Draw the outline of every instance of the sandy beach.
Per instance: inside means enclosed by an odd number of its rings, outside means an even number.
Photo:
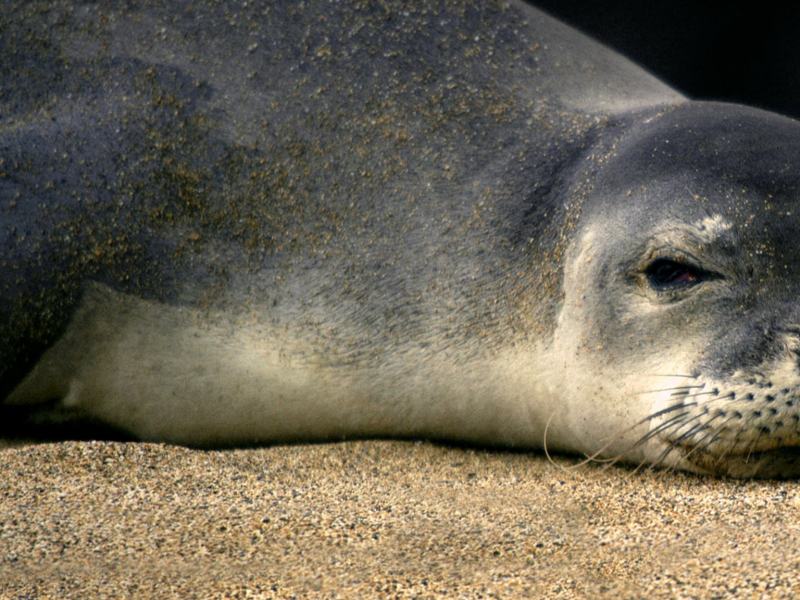
[[[183,598],[546,597],[687,598],[788,596],[800,589],[800,486],[794,482],[733,481],[662,472],[632,473],[630,469],[587,467],[565,471],[575,461],[559,457],[556,467],[541,455],[456,448],[427,443],[368,441],[221,451],[205,451],[144,443],[76,442],[8,445],[0,450],[0,597],[5,598]]]

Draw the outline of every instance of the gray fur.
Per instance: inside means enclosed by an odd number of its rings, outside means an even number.
[[[2,130],[4,274],[1,377],[7,391],[66,324],[87,280],[100,281],[119,291],[163,302],[230,306],[233,311],[268,306],[269,319],[317,334],[317,312],[337,322],[323,356],[368,357],[394,351],[386,332],[400,326],[402,343],[467,345],[476,326],[492,336],[527,335],[527,327],[506,306],[533,292],[541,327],[552,321],[557,257],[539,273],[529,269],[534,256],[559,254],[560,217],[540,215],[569,209],[560,199],[610,114],[602,106],[674,101],[678,96],[623,59],[530,8],[517,3],[371,3],[207,2],[133,10],[127,3],[23,2],[3,10]],[[608,99],[594,110],[568,106],[596,92]],[[454,323],[438,318],[432,329],[432,308],[460,313]]]
[[[128,2],[11,2],[0,16],[0,392],[16,405],[53,399],[144,438],[211,444],[366,435],[420,435],[538,446],[553,414],[551,445],[564,450],[596,452],[602,439],[620,435],[601,454],[659,463],[656,439],[673,451],[688,439],[714,451],[696,414],[679,421],[686,430],[658,424],[658,405],[630,399],[633,372],[673,360],[701,382],[731,379],[784,356],[787,338],[776,332],[793,322],[798,258],[784,248],[794,245],[800,137],[796,123],[752,109],[690,102],[628,61],[522,2],[202,2],[133,8]],[[721,275],[673,310],[647,291],[644,257],[658,235],[682,245],[694,236],[725,247],[710,259]],[[730,474],[789,474],[792,462],[763,460],[754,468],[677,459],[665,464]],[[751,445],[757,453],[797,445],[797,432]],[[665,357],[664,333],[693,340]],[[721,228],[714,239],[704,237],[705,222]],[[617,391],[610,382],[620,371],[627,378]],[[127,382],[105,379],[130,368]]]

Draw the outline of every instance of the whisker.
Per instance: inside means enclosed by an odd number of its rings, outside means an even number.
[[[680,442],[693,435],[698,431],[702,430],[706,425],[703,423],[699,423],[676,439],[675,440],[671,440],[669,445],[653,463],[649,468],[652,470],[658,468],[672,451],[679,447]]]
[[[733,414],[725,419],[725,412],[717,411],[712,415],[707,407],[716,402],[736,399],[734,391],[720,396],[717,388],[705,391],[693,391],[705,389],[708,383],[681,385],[638,392],[635,395],[669,392],[679,400],[642,418],[633,424],[609,436],[603,444],[591,453],[585,453],[583,459],[568,467],[555,462],[549,450],[547,438],[555,413],[548,420],[544,430],[543,449],[548,461],[562,470],[571,471],[592,463],[600,464],[605,469],[611,467],[658,436],[662,436],[666,432],[671,431],[670,438],[663,441],[668,445],[649,465],[649,469],[653,470],[662,466],[673,451],[684,446],[686,442],[696,436],[699,438],[685,454],[684,459],[690,458],[693,454],[706,450],[719,440],[727,424],[737,417]],[[607,457],[601,456],[615,443],[628,433],[636,428],[665,416],[667,418],[629,444],[623,451]],[[717,460],[718,461],[737,446],[735,439]],[[633,470],[634,474],[648,465],[646,457]],[[680,376],[697,380],[697,376],[679,374],[657,374],[656,376]],[[693,416],[689,409],[700,406],[704,409]],[[750,453],[757,443],[758,437],[751,445]],[[700,399],[707,396],[716,396],[705,400]]]
[[[680,433],[684,427],[692,425],[693,423],[702,422],[702,418],[708,413],[703,412],[705,413],[695,414],[684,420],[684,422],[676,427],[672,433],[673,436],[675,436],[672,441],[674,442],[678,442],[684,439],[684,437],[689,430],[691,429],[687,429],[684,433]]]
[[[639,473],[639,472],[644,466],[647,461],[647,458],[645,458],[641,461],[640,461],[638,465],[631,471],[630,476],[633,476]]]
[[[563,466],[556,463],[552,458],[548,450],[547,443],[547,436],[549,428],[553,419],[557,413],[557,411],[553,411],[553,412],[548,419],[543,434],[543,448],[545,455],[547,459],[550,464],[560,468],[564,468]]]
[[[717,441],[724,430],[727,424],[731,421],[735,419],[740,418],[735,415],[731,415],[731,416],[724,420],[715,430],[714,436],[707,442],[704,449],[710,447],[713,443]],[[734,436],[734,440],[738,439],[738,434]]]
[[[759,429],[758,433],[754,439],[751,443],[746,456],[745,460],[745,464],[748,464],[754,448],[756,444],[759,440],[763,433],[763,430]]]
[[[666,429],[675,426],[681,427],[686,421],[684,417],[690,413],[682,413],[672,417],[647,433],[622,452],[610,459],[606,459],[604,468],[612,466],[633,450],[639,447]],[[639,466],[640,468],[646,462],[646,458]],[[637,467],[634,472],[639,468]]]
[[[652,429],[643,436],[638,439],[626,452],[629,452],[639,447],[666,429],[668,429],[677,423],[678,429],[687,422],[691,422],[693,419],[684,419],[690,413],[686,412],[674,416]]]
[[[719,391],[715,389],[716,390],[710,390],[706,392],[699,392],[685,396],[685,397],[690,398],[696,397],[704,395],[718,395]]]
[[[697,379],[698,377],[697,375],[679,374],[644,374],[645,376],[656,377],[681,377],[686,378]]]
[[[548,461],[552,465],[564,471],[572,471],[577,469],[584,465],[587,461],[582,461],[569,467],[555,462],[549,452],[547,445],[547,437],[549,429],[553,419],[558,411],[553,411],[546,424],[543,434],[543,450]]]
[[[610,463],[609,466],[619,461],[625,454],[638,447],[637,442],[623,452],[623,453],[611,458],[600,458],[598,457],[616,441],[621,437],[632,430],[654,419],[679,409],[696,406],[696,403],[691,403],[685,404],[681,402],[669,406],[645,417],[631,426],[611,436],[605,444],[591,454],[586,454],[584,459],[568,468],[558,464],[560,468],[569,470],[574,468],[578,468],[591,463]],[[553,413],[547,423],[543,443],[544,451],[549,461],[554,464],[548,453],[546,442],[546,438],[550,423],[555,413]],[[673,418],[661,424],[654,430],[656,434],[675,420],[675,416]],[[681,416],[688,414],[684,412]],[[639,439],[643,442],[647,441]]]
[[[675,428],[674,434],[678,434],[682,428],[695,422],[696,424],[674,438],[669,440],[670,447],[666,452],[662,454],[653,466],[655,467],[673,450],[679,446],[681,442],[691,437],[706,426],[706,421],[700,420],[708,413],[702,413],[685,420]]]
[[[636,428],[654,419],[679,409],[691,407],[696,405],[696,403],[691,403],[687,404],[681,403],[676,403],[649,415],[626,429],[616,434],[602,447],[590,456],[586,458],[593,460],[602,452],[606,449],[623,435]],[[672,424],[677,419],[690,413],[686,412],[679,415],[674,416],[646,434],[622,453],[624,454],[638,447],[642,443],[651,437],[651,433],[657,433]],[[611,460],[617,461],[618,458],[613,459],[602,459],[606,461]]]
[[[643,424],[656,418],[664,415],[675,410],[682,408],[690,408],[694,406],[698,406],[696,402],[692,402],[688,403],[679,402],[657,411],[649,415],[638,422],[636,426]]]
[[[735,400],[735,395],[732,391],[731,393],[702,401],[702,405],[706,412],[708,412],[710,406],[714,403],[725,400]]]
[[[721,464],[722,460],[727,457],[734,448],[736,448],[738,441],[740,438],[742,433],[741,431],[736,434],[726,450],[722,453],[720,455],[715,462],[713,466],[717,466]]]
[[[643,395],[647,394],[663,392],[677,390],[689,390],[695,388],[701,388],[705,387],[705,383],[700,385],[694,385],[678,386],[667,388],[657,389],[639,392],[635,392],[634,395]]]
[[[625,456],[666,431],[673,430],[673,440],[665,440],[670,446],[659,455],[652,465],[655,469],[662,464],[671,452],[700,431],[708,430],[687,453],[687,457],[697,451],[709,446],[718,438],[725,425],[737,417],[733,414],[716,427],[712,424],[725,415],[721,411],[711,415],[708,408],[712,403],[734,399],[736,394],[732,392],[702,401],[696,398],[719,392],[713,390],[708,392],[699,392],[681,396],[681,401],[672,404],[643,418],[631,427],[617,434],[601,448],[586,458],[580,465],[590,462],[603,463],[604,468],[612,466],[621,460]],[[672,416],[643,435],[620,453],[612,457],[602,459],[598,458],[613,442],[632,429],[654,419],[674,412],[681,411],[680,413]],[[703,407],[703,411],[692,416],[687,409],[699,406]],[[647,464],[646,459],[634,469],[635,473]],[[678,389],[703,386],[682,386]],[[690,402],[685,402],[686,398],[695,398]]]
[[[686,460],[695,452],[699,450],[704,450],[710,446],[716,438],[723,430],[727,423],[736,417],[732,415],[726,419],[718,426],[710,430],[705,436],[701,438],[689,452],[685,454],[683,458]],[[705,423],[707,426],[713,421],[722,415],[718,413],[713,416]],[[704,443],[710,436],[712,439],[703,445]]]

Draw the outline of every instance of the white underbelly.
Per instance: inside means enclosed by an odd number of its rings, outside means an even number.
[[[533,365],[521,357],[500,357],[492,363],[449,365],[407,351],[377,367],[324,364],[308,340],[293,339],[291,328],[267,327],[252,319],[156,303],[117,293],[97,285],[88,290],[67,331],[6,400],[12,404],[30,404],[60,399],[64,407],[130,432],[141,439],[207,445],[374,436],[421,436],[489,443],[540,446],[545,422],[542,393],[532,376]]]

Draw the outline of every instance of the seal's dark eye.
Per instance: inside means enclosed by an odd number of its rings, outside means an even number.
[[[660,258],[653,261],[646,269],[645,273],[650,284],[655,290],[667,290],[678,289],[693,286],[703,280],[703,271],[685,263],[679,262],[670,259]]]

